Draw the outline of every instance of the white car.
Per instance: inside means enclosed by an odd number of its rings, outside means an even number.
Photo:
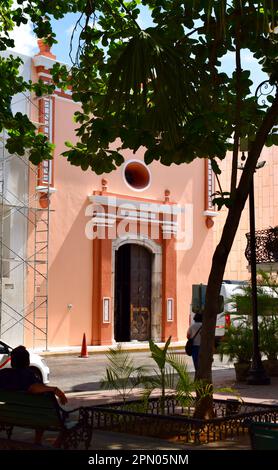
[[[222,311],[221,310],[217,316],[217,319],[215,333],[215,344],[217,345],[224,336],[225,332],[225,328],[229,326],[232,322],[236,326],[242,316],[238,314],[235,307],[229,300],[233,294],[242,294],[242,287],[247,284],[242,281],[235,281],[223,280],[221,287],[220,294],[220,303]],[[194,287],[192,295],[192,304],[195,302],[198,307],[204,306],[206,290],[206,285],[199,284],[201,285],[192,286]],[[192,324],[195,314],[192,310],[192,305],[190,307],[190,324]]]
[[[39,355],[29,351],[30,357],[30,366],[34,372],[37,377],[45,384],[49,382],[49,369],[47,365],[43,359]],[[11,367],[11,359],[10,355],[13,348],[8,345],[2,341],[0,341],[0,370],[7,367]]]

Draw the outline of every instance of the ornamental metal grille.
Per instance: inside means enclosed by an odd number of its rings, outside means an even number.
[[[93,428],[109,430],[115,432],[120,432],[146,435],[168,439],[174,438],[186,443],[202,444],[221,440],[242,434],[247,433],[250,420],[258,422],[278,422],[278,406],[249,403],[245,403],[238,400],[214,400],[213,406],[215,418],[209,419],[198,419],[193,417],[194,407],[182,407],[175,397],[167,397],[164,402],[163,414],[161,408],[161,402],[159,398],[154,398],[147,401],[133,401],[125,403],[113,403],[91,407],[91,418]]]
[[[276,234],[276,229],[267,229],[265,230],[259,230],[255,232],[256,242],[256,264],[263,263],[269,263],[278,261],[278,229]],[[250,233],[246,233],[247,242],[247,246],[245,252],[245,256],[250,264],[251,257],[250,238]]]

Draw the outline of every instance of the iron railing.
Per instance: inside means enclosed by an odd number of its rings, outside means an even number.
[[[259,230],[255,232],[256,242],[256,264],[265,263],[271,263],[278,262],[278,229],[274,228],[269,228],[271,229]],[[247,242],[247,246],[245,251],[245,255],[250,265],[251,258],[250,237],[250,233],[246,233]]]
[[[194,417],[194,406],[182,407],[175,397],[168,396],[164,401],[163,412],[161,410],[161,401],[157,398],[142,402],[137,400],[126,403],[113,403],[91,407],[91,426],[96,429],[152,436],[167,439],[174,438],[186,443],[201,444],[221,440],[248,432],[247,420],[259,422],[278,422],[278,406],[263,404],[245,403],[239,400],[231,400],[219,399],[213,401],[213,409],[214,419],[198,419]]]

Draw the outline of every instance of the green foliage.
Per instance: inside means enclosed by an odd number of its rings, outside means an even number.
[[[34,85],[26,81],[20,76],[19,69],[21,62],[19,58],[11,56],[0,57],[0,74],[1,78],[0,95],[0,130],[5,129],[7,137],[6,142],[6,148],[11,153],[16,153],[22,156],[27,150],[31,163],[38,164],[43,160],[52,158],[53,147],[42,134],[38,134],[35,127],[31,123],[28,118],[20,113],[13,115],[11,107],[11,101],[13,96],[18,93],[28,93],[33,90],[39,97],[46,93],[52,93],[54,89],[54,85],[46,85],[41,82]],[[33,25],[35,33],[40,37],[44,37],[49,44],[55,43],[55,35],[52,30],[51,23],[51,15],[57,19],[62,18],[67,12],[74,11],[78,11],[78,8],[85,8],[87,1],[81,1],[64,2],[63,0],[50,1],[39,0],[28,2],[21,0],[17,0],[17,4],[11,0],[2,0],[0,6],[0,51],[4,51],[8,48],[14,48],[14,42],[9,33],[16,27],[27,23],[30,19]]]
[[[149,341],[149,345],[152,357],[161,371],[165,370],[166,362],[166,357],[171,340],[171,336],[170,336],[165,344],[164,348],[162,349],[157,346],[152,340]]]
[[[111,348],[106,356],[108,360],[108,365],[105,376],[101,382],[101,387],[111,389],[117,390],[124,403],[133,391],[135,387],[144,386],[145,391],[142,395],[144,402],[154,390],[158,388],[161,392],[161,399],[160,401],[161,413],[165,411],[164,403],[167,389],[176,390],[177,398],[185,405],[187,405],[195,400],[192,394],[196,387],[196,383],[193,382],[188,373],[184,357],[179,356],[172,353],[168,353],[168,349],[171,341],[171,337],[169,337],[163,348],[159,348],[152,340],[149,341],[151,356],[157,367],[153,369],[145,366],[136,366],[133,359],[129,353],[122,350],[122,346],[118,344],[115,349]]]
[[[278,356],[278,315],[271,315],[263,318],[259,325],[260,350],[266,355],[268,360],[277,360]]]
[[[262,271],[258,271],[257,284],[257,293],[258,315],[269,315],[278,314],[278,284],[269,274]],[[232,304],[232,306],[236,311],[236,315],[252,315],[252,285],[250,283],[240,287],[240,289],[237,289],[237,293],[234,294],[226,301]],[[233,315],[233,311],[229,314]]]
[[[76,115],[78,141],[76,145],[70,144],[64,155],[70,163],[86,170],[90,168],[98,174],[111,171],[123,162],[123,151],[128,148],[135,152],[143,145],[146,164],[156,160],[165,165],[189,163],[198,158],[210,158],[214,172],[219,175],[217,162],[225,157],[227,150],[238,151],[236,136],[250,139],[251,148],[238,188],[227,194],[227,187],[216,194],[218,207],[228,206],[228,228],[226,224],[217,254],[222,251],[221,264],[217,269],[224,272],[225,264],[248,192],[249,182],[263,145],[277,145],[277,97],[272,97],[261,104],[251,93],[250,70],[237,66],[230,77],[219,69],[225,55],[247,50],[270,77],[270,82],[276,86],[278,81],[278,66],[277,55],[278,35],[274,33],[278,23],[278,2],[271,0],[240,1],[236,0],[143,0],[124,2],[120,0],[42,0],[22,1],[2,0],[0,6],[0,50],[4,51],[14,43],[9,34],[16,25],[25,24],[30,17],[36,35],[52,45],[56,40],[51,25],[51,18],[58,20],[68,13],[80,13],[78,47],[69,77],[65,68],[57,65],[53,69],[54,82],[63,87],[68,83],[72,86],[74,100],[81,103],[81,110]],[[34,87],[19,76],[20,60],[13,58],[0,58],[0,130],[6,129],[8,135],[7,146],[9,150],[21,154],[28,149],[32,161],[36,163],[46,158],[51,158],[52,148],[42,135],[37,135],[30,122],[19,114],[14,116],[11,109],[11,99],[16,93],[34,90],[39,94],[45,92],[40,85]],[[213,260],[208,292],[216,292],[222,280],[215,281],[217,256]],[[152,24],[145,28],[139,26],[138,17],[142,5],[152,17]],[[211,340],[206,358],[202,353],[199,370],[204,371],[203,362],[208,368],[213,346]],[[210,309],[210,316],[218,314],[212,302],[208,300],[205,309]],[[238,212],[232,209],[239,206]]]
[[[204,397],[212,394],[212,387],[193,380],[188,372],[185,356],[168,351],[172,337],[169,337],[163,348],[159,348],[152,340],[149,341],[151,356],[158,366],[158,370],[154,370],[155,375],[151,377],[145,377],[144,384],[146,388],[147,396],[150,395],[153,390],[158,389],[161,391],[160,404],[160,411],[163,415],[165,411],[165,398],[167,389],[172,390],[172,394],[174,392],[176,398],[183,407],[195,407],[197,402]]]
[[[38,134],[35,127],[30,121],[27,116],[20,113],[13,114],[11,108],[12,95],[18,93],[23,93],[27,90],[33,89],[31,84],[24,82],[18,71],[22,61],[18,57],[9,56],[8,58],[0,57],[0,74],[1,78],[0,99],[0,131],[6,130],[6,148],[11,154],[16,153],[23,156],[26,151],[29,151],[29,158],[32,163],[37,164],[44,159],[51,159],[52,155],[53,147],[42,134]],[[37,84],[35,89],[39,90],[41,84]]]
[[[106,356],[108,360],[108,366],[106,369],[106,375],[101,381],[101,388],[117,390],[123,401],[125,403],[127,399],[136,387],[142,384],[144,374],[148,371],[145,366],[136,366],[133,359],[128,352],[122,351],[122,347],[119,343],[115,349],[110,348]]]
[[[188,372],[187,365],[185,361],[185,356],[178,355],[170,352],[167,356],[167,362],[173,369],[176,373],[178,377],[177,381],[175,385],[175,392],[177,400],[185,407],[196,406],[196,395],[200,397],[204,395],[204,387],[202,393],[198,394],[201,390],[200,383],[193,380]]]
[[[185,357],[168,351],[172,337],[169,337],[163,348],[158,347],[151,339],[149,342],[151,356],[157,367],[153,368],[146,366],[136,366],[130,353],[122,350],[122,346],[119,343],[116,348],[110,348],[106,356],[108,360],[108,364],[104,378],[101,381],[101,388],[115,390],[119,393],[125,409],[142,412],[146,412],[148,408],[148,399],[154,390],[160,390],[161,393],[159,402],[160,414],[165,414],[165,401],[167,389],[174,395],[181,405],[185,408],[194,409],[197,403],[205,397],[212,397],[213,393],[213,385],[193,380],[188,372]],[[140,403],[128,405],[127,400],[130,396],[136,387],[144,387],[142,390]],[[216,391],[227,393],[236,393],[232,388],[220,388]]]
[[[218,347],[218,352],[222,361],[224,355],[228,355],[230,361],[235,361],[239,363],[245,363],[250,361],[252,356],[252,331],[248,322],[242,319],[241,323],[237,326],[232,325],[225,330],[225,335],[223,339],[220,343]]]
[[[260,351],[266,355],[268,359],[277,359],[278,355],[278,285],[276,279],[273,279],[270,274],[263,271],[258,271],[257,284],[257,300],[259,320],[259,341]],[[252,311],[252,288],[251,283],[240,287],[241,292],[233,295],[228,300],[236,310],[236,315],[239,315],[240,329],[233,327],[226,332],[224,340],[219,347],[221,355],[226,354],[230,354],[230,349],[232,356],[237,349],[240,350],[239,355],[244,355],[243,351],[249,348],[248,344],[249,339],[252,340],[252,331],[250,326]],[[230,312],[232,323],[233,321],[233,313]],[[246,330],[250,328],[250,333]],[[225,344],[226,340],[230,344]],[[229,359],[231,360],[237,357]],[[240,349],[242,343],[242,348]]]
[[[212,195],[213,197],[212,203],[216,205],[217,205],[218,210],[222,210],[220,209],[224,206],[229,208],[230,207],[231,207],[232,202],[230,192],[225,192],[217,191]]]
[[[251,80],[249,70],[242,70],[229,76],[218,69],[222,59],[227,53],[234,53],[236,46],[239,42],[241,50],[247,49],[270,76],[271,83],[276,84],[278,75],[277,52],[278,35],[273,33],[278,21],[278,6],[272,1],[241,2],[221,0],[191,0],[187,1],[135,0],[125,3],[120,0],[78,0],[66,1],[34,0],[30,2],[3,0],[0,6],[0,51],[13,46],[13,41],[9,35],[16,25],[25,24],[30,17],[35,33],[51,45],[56,41],[51,25],[51,18],[61,19],[68,13],[79,13],[79,27],[75,31],[75,35],[81,30],[79,41],[80,48],[76,52],[70,76],[64,66],[57,65],[53,67],[53,81],[63,87],[70,83],[73,90],[73,99],[81,103],[82,109],[76,116],[78,124],[77,135],[79,142],[64,153],[69,162],[86,170],[90,168],[98,174],[112,171],[123,162],[122,150],[130,147],[135,153],[141,145],[145,147],[145,162],[159,160],[165,165],[188,163],[197,158],[212,158],[214,172],[218,173],[216,159],[223,159],[231,145],[229,140],[237,127],[241,137],[248,137],[253,141],[271,100],[262,107],[250,93]],[[6,59],[1,59],[0,125],[8,130],[12,120],[6,121],[7,115],[11,115],[10,99],[16,92],[33,89],[39,95],[48,91],[40,84],[34,86],[23,82],[18,73],[18,61],[13,58],[11,68],[2,73]],[[24,138],[13,139],[12,148],[27,149],[29,144],[43,150],[40,159],[51,157],[51,149],[41,141],[36,145],[36,132],[26,128],[30,135],[26,142]],[[151,14],[152,24],[143,29],[138,19],[142,5]],[[270,145],[278,145],[277,133],[271,131],[266,143]],[[215,202],[229,206],[231,200],[225,197]],[[38,149],[30,154],[35,162],[39,160]],[[240,92],[240,117],[236,112]],[[110,148],[117,138],[118,148]]]
[[[222,59],[227,53],[234,53],[238,40],[242,49],[248,49],[264,70],[270,73],[272,81],[276,84],[277,52],[277,36],[269,30],[269,23],[273,28],[277,23],[278,9],[274,3],[252,2],[252,8],[247,2],[233,2],[207,0],[185,2],[181,0],[169,1],[146,0],[137,2],[99,1],[95,3],[98,13],[98,27],[88,23],[81,34],[84,45],[72,70],[72,83],[75,99],[82,103],[82,111],[78,116],[79,128],[77,133],[84,147],[83,152],[76,146],[64,154],[72,164],[86,168],[90,167],[98,173],[102,171],[108,172],[117,166],[108,151],[116,138],[121,138],[117,152],[120,156],[123,149],[129,148],[136,152],[140,146],[145,146],[145,161],[148,165],[155,159],[166,165],[188,163],[197,158],[211,158],[214,172],[220,174],[216,159],[224,159],[227,149],[232,150],[230,140],[237,126],[241,137],[248,135],[252,142],[268,108],[259,105],[250,92],[251,83],[249,70],[242,70],[229,76],[218,69]],[[152,24],[143,30],[137,21],[141,2],[152,16]],[[221,193],[214,202],[220,207],[233,205],[229,193]],[[235,113],[240,89],[240,117]],[[276,136],[271,138],[271,145],[276,143]]]
[[[156,363],[158,367],[158,372],[155,368],[155,376],[151,377],[145,378],[145,385],[148,396],[154,389],[159,388],[161,391],[161,396],[160,405],[162,415],[165,409],[164,405],[166,392],[166,388],[172,389],[174,388],[175,378],[173,368],[167,366],[167,352],[171,341],[171,337],[169,337],[163,349],[159,348],[152,340],[149,341],[149,345],[152,357]]]

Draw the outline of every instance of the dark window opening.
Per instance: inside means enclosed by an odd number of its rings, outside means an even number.
[[[149,186],[150,180],[150,175],[149,171],[145,165],[140,162],[131,162],[127,164],[125,168],[124,175],[126,181],[132,188],[138,190],[142,190]]]

